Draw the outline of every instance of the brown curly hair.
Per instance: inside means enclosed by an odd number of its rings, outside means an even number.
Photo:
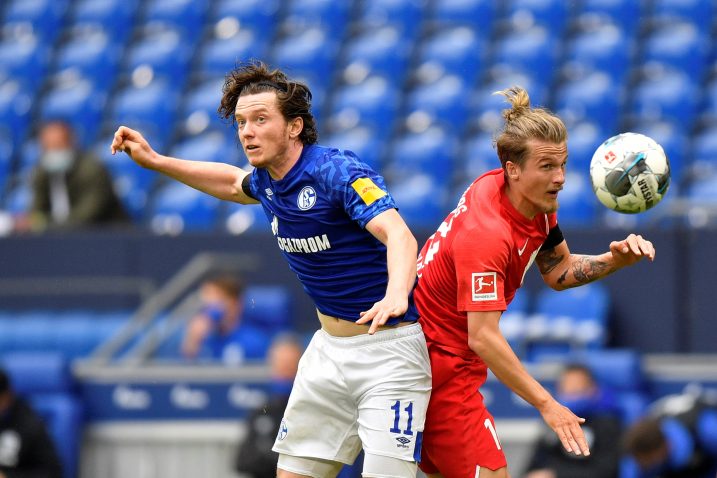
[[[303,118],[303,128],[298,137],[304,145],[315,144],[318,139],[318,134],[315,120],[310,110],[312,95],[307,85],[297,81],[290,80],[285,73],[278,69],[270,69],[265,63],[258,61],[252,61],[239,65],[226,75],[221,102],[218,111],[220,117],[235,122],[235,111],[237,102],[240,96],[269,92],[276,92],[279,109],[286,121],[299,117]]]

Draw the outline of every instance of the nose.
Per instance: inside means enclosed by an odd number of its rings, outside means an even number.
[[[565,169],[563,168],[558,168],[556,174],[554,178],[555,183],[560,185],[564,184],[565,180]]]
[[[243,125],[243,126],[239,127],[238,132],[240,139],[254,136],[253,131],[251,127],[249,122],[248,122]]]

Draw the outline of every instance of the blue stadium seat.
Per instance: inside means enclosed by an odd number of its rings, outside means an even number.
[[[622,84],[630,73],[632,51],[634,50],[634,42],[620,28],[613,24],[603,24],[591,28],[587,28],[578,32],[565,43],[566,53],[561,69],[564,76],[573,80],[579,79],[597,71],[603,72],[611,76],[618,84]]]
[[[182,33],[182,38],[194,44],[203,31],[200,26],[204,24],[208,4],[208,0],[149,0],[144,2],[143,9],[143,17],[146,24],[150,26],[153,24],[166,25],[181,29]]]
[[[558,199],[559,203],[558,218],[561,227],[567,229],[572,227],[574,228],[589,227],[595,220],[597,216],[597,209],[598,205],[593,192],[588,170],[574,170],[566,173],[564,188],[559,194]]]
[[[687,199],[696,207],[707,206],[714,207],[717,203],[717,174],[712,174],[694,179],[688,187],[686,193]]]
[[[496,3],[491,0],[444,0],[434,3],[432,14],[430,18],[431,23],[438,26],[466,26],[470,27],[483,38],[486,39],[490,37],[497,17],[497,11]]]
[[[341,55],[342,59],[345,63],[343,74],[345,82],[355,83],[368,77],[376,75],[388,78],[397,85],[401,85],[407,72],[410,49],[410,44],[401,36],[397,28],[387,26],[378,28],[365,30],[359,35],[347,41]]]
[[[244,296],[243,323],[251,325],[267,332],[271,335],[284,331],[292,330],[295,326],[294,305],[292,295],[285,286],[263,286],[255,285],[247,287]]]
[[[409,115],[418,113],[427,115],[431,123],[450,128],[459,135],[465,126],[468,116],[468,105],[466,99],[469,94],[470,88],[459,76],[443,76],[433,83],[420,85],[408,94],[406,98],[406,114]]]
[[[55,353],[20,352],[4,353],[0,358],[0,363],[10,377],[15,391],[21,395],[64,393],[70,392],[74,385],[67,361],[61,354]]]
[[[160,79],[172,83],[175,87],[180,88],[184,85],[189,73],[189,61],[193,51],[189,43],[184,40],[180,31],[168,29],[149,33],[131,46],[127,52],[124,70],[125,74],[136,73],[139,68],[149,71],[153,80]]]
[[[107,91],[114,86],[112,80],[116,74],[121,51],[118,45],[111,44],[109,38],[104,32],[95,32],[88,34],[78,34],[70,42],[63,45],[55,55],[55,75],[77,75],[90,81],[96,88]]]
[[[158,233],[171,235],[189,231],[213,230],[217,224],[219,216],[220,201],[216,198],[180,183],[173,182],[165,185],[156,192],[151,203],[150,224],[153,230]]]
[[[593,122],[601,125],[604,129],[612,131],[618,127],[620,116],[620,85],[615,83],[606,73],[594,73],[581,79],[564,83],[556,90],[554,102],[555,111],[565,122],[567,126],[583,122]]]
[[[609,22],[619,25],[627,35],[631,37],[635,35],[639,29],[638,26],[642,12],[642,7],[640,3],[632,0],[583,0],[582,8],[578,16],[590,16],[599,19],[609,19]]]
[[[233,235],[239,235],[249,231],[253,231],[265,233],[270,230],[269,221],[264,213],[262,208],[258,206],[249,206],[236,203],[227,203],[226,212],[224,219],[224,227],[226,231]]]
[[[31,92],[24,89],[21,82],[16,80],[0,82],[0,134],[5,138],[11,138],[14,150],[17,150],[25,139],[30,123],[30,111],[33,104],[33,97]]]
[[[12,215],[19,215],[24,214],[31,209],[30,208],[32,199],[32,192],[28,184],[24,183],[15,186],[14,188],[10,189],[5,200],[4,209]]]
[[[488,171],[500,167],[500,162],[493,144],[493,135],[489,133],[482,133],[471,137],[464,143],[461,155],[466,186],[471,183],[478,177]]]
[[[508,4],[508,15],[512,24],[520,28],[536,25],[540,25],[560,35],[565,30],[569,16],[568,3],[561,0],[511,0]]]
[[[198,75],[203,79],[222,77],[235,68],[240,63],[253,58],[265,58],[268,51],[268,43],[261,37],[262,33],[247,29],[241,29],[231,36],[212,39],[203,45],[199,55]]]
[[[62,26],[62,20],[69,3],[65,0],[12,0],[6,3],[3,20],[5,26],[21,24],[25,24],[31,27],[35,37],[41,38],[43,42],[49,45],[55,40]]]
[[[425,39],[420,50],[416,75],[421,82],[426,83],[434,81],[439,77],[447,75],[453,75],[461,77],[467,85],[473,85],[485,67],[485,60],[483,52],[487,50],[485,42],[479,38],[474,30],[464,27],[456,27],[441,29],[433,35]]]
[[[97,32],[103,32],[116,44],[124,44],[131,35],[137,10],[137,0],[74,0],[73,5],[73,22],[68,27],[71,31],[78,32],[88,31]]]
[[[335,89],[329,121],[332,131],[352,129],[358,126],[371,128],[376,138],[387,139],[391,133],[396,115],[400,96],[399,91],[389,79],[381,77],[372,77],[357,85],[349,85]]]
[[[289,4],[284,18],[281,24],[281,29],[290,34],[297,34],[311,28],[318,28],[327,32],[329,37],[333,39],[341,39],[344,35],[344,30],[348,19],[350,2],[338,2],[334,0],[292,0]]]
[[[593,155],[598,146],[608,138],[614,135],[616,131],[604,130],[600,125],[589,122],[575,123],[573,126],[568,128],[568,150],[569,156],[567,170],[579,172],[585,174],[589,173],[590,164]]]
[[[650,76],[637,85],[633,91],[630,108],[632,113],[642,120],[655,121],[670,121],[689,129],[695,119],[699,98],[694,80],[682,73],[675,73],[666,72]]]
[[[682,21],[687,21],[698,27],[700,31],[705,34],[709,35],[713,17],[714,7],[712,0],[656,0],[652,2],[652,16],[663,23],[672,23]]]
[[[49,59],[49,51],[46,45],[33,40],[5,40],[0,43],[0,80],[16,79],[22,83],[24,89],[31,92],[37,91],[44,77]]]
[[[717,79],[709,82],[704,89],[704,94],[703,109],[701,118],[706,126],[712,126],[717,125]]]
[[[397,179],[422,174],[432,178],[435,187],[448,187],[454,169],[452,166],[457,146],[455,138],[441,128],[433,127],[423,132],[417,133],[406,133],[396,138],[391,146],[390,161],[386,166],[388,171],[387,176],[394,174]]]
[[[537,83],[546,87],[552,83],[556,67],[556,57],[557,47],[555,38],[543,27],[534,27],[529,29],[506,34],[494,43],[493,58],[493,63],[490,69],[493,76],[499,78],[508,73],[516,73],[530,76]]]
[[[401,176],[400,181],[389,183],[389,190],[395,201],[400,214],[412,230],[436,230],[451,208],[455,206],[458,198],[450,198],[454,201],[449,200],[449,191],[446,185],[436,181],[430,175],[419,173],[409,173]]]
[[[709,34],[702,33],[694,24],[682,22],[682,23],[671,22],[663,27],[653,31],[642,40],[642,62],[647,66],[661,65],[666,68],[681,72],[698,81],[702,78],[706,65],[711,46]]]
[[[694,136],[692,142],[692,148],[690,156],[692,159],[690,168],[694,176],[698,177],[717,173],[717,125],[701,131]]]
[[[155,81],[144,87],[127,87],[116,92],[109,117],[110,126],[112,130],[122,124],[141,131],[144,136],[153,138],[153,147],[161,152],[167,144],[174,127],[175,114],[179,96],[176,89],[176,84],[168,84],[161,81]]]
[[[255,34],[271,39],[274,35],[277,23],[277,16],[280,6],[280,0],[244,0],[240,1],[232,0],[219,0],[215,3],[213,18],[215,22],[215,30],[219,29],[222,21],[231,29],[237,26],[241,29],[249,29]]]
[[[170,151],[170,156],[175,157],[193,160],[229,163],[233,163],[236,161],[238,145],[227,140],[226,135],[218,131],[210,131],[198,135],[189,137],[174,145]]]
[[[68,394],[54,394],[50,395],[38,395],[30,397],[32,406],[47,424],[48,432],[54,443],[62,465],[64,476],[71,477],[77,476],[79,457],[81,446],[81,436],[83,416],[83,407],[80,399]]]
[[[384,149],[384,143],[374,131],[367,128],[358,127],[354,128],[335,132],[321,138],[321,143],[344,150],[348,150],[354,153],[364,162],[376,171],[380,172],[382,170]]]
[[[86,147],[96,139],[103,115],[107,97],[106,93],[96,88],[88,81],[82,80],[60,84],[46,94],[40,104],[42,119],[60,118],[69,122],[73,127],[77,140],[81,146]]]
[[[310,29],[298,34],[284,37],[276,43],[272,55],[272,64],[282,69],[292,78],[305,81],[313,92],[320,90],[325,92],[329,86],[333,75],[335,58],[338,46],[336,42],[328,36],[328,32],[318,29]]]
[[[365,28],[372,29],[384,26],[392,26],[398,29],[402,37],[409,41],[413,41],[417,38],[421,25],[421,21],[423,17],[422,0],[367,0],[360,3],[360,10],[358,16],[358,23]]]
[[[222,97],[222,89],[224,82],[224,76],[220,76],[205,81],[184,93],[179,120],[183,130],[192,135],[201,133],[210,130],[220,131],[228,138],[236,139],[236,130],[230,126],[232,121],[220,118],[217,111]]]
[[[530,310],[530,300],[529,293],[523,288],[517,290],[512,302],[508,305],[507,309],[502,315],[499,322],[500,329],[503,335],[509,343],[514,352],[520,357],[523,357],[525,353],[525,344],[524,340],[525,328],[525,321],[529,314]]]

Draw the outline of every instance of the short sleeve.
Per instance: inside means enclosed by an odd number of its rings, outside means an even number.
[[[350,151],[331,150],[320,166],[324,180],[328,181],[327,187],[334,201],[339,202],[348,215],[363,228],[368,222],[379,214],[387,210],[396,208],[395,201],[389,193],[382,177],[366,164],[362,162]]]
[[[459,311],[483,311],[506,310],[504,291],[505,272],[508,266],[510,250],[509,243],[506,238],[502,235],[484,231],[477,233],[472,230],[467,230],[456,236],[452,245],[457,283],[457,307]]]

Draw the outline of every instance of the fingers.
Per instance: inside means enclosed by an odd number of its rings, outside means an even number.
[[[112,142],[110,148],[112,154],[114,154],[118,151],[125,151],[129,145],[126,144],[126,140],[132,140],[136,141],[139,134],[135,131],[125,126],[120,126],[114,134]]]
[[[611,244],[611,249],[615,250],[623,254],[630,254],[637,257],[646,257],[652,261],[655,256],[655,249],[653,244],[649,241],[645,239],[640,235],[630,234],[627,238],[622,241],[616,241]]]
[[[371,309],[360,313],[360,318],[354,323],[359,324],[367,324],[371,322],[368,332],[369,334],[373,334],[377,331],[379,327],[386,324],[390,317],[400,315],[402,312],[398,309],[394,307],[387,307],[383,302],[377,302]]]

